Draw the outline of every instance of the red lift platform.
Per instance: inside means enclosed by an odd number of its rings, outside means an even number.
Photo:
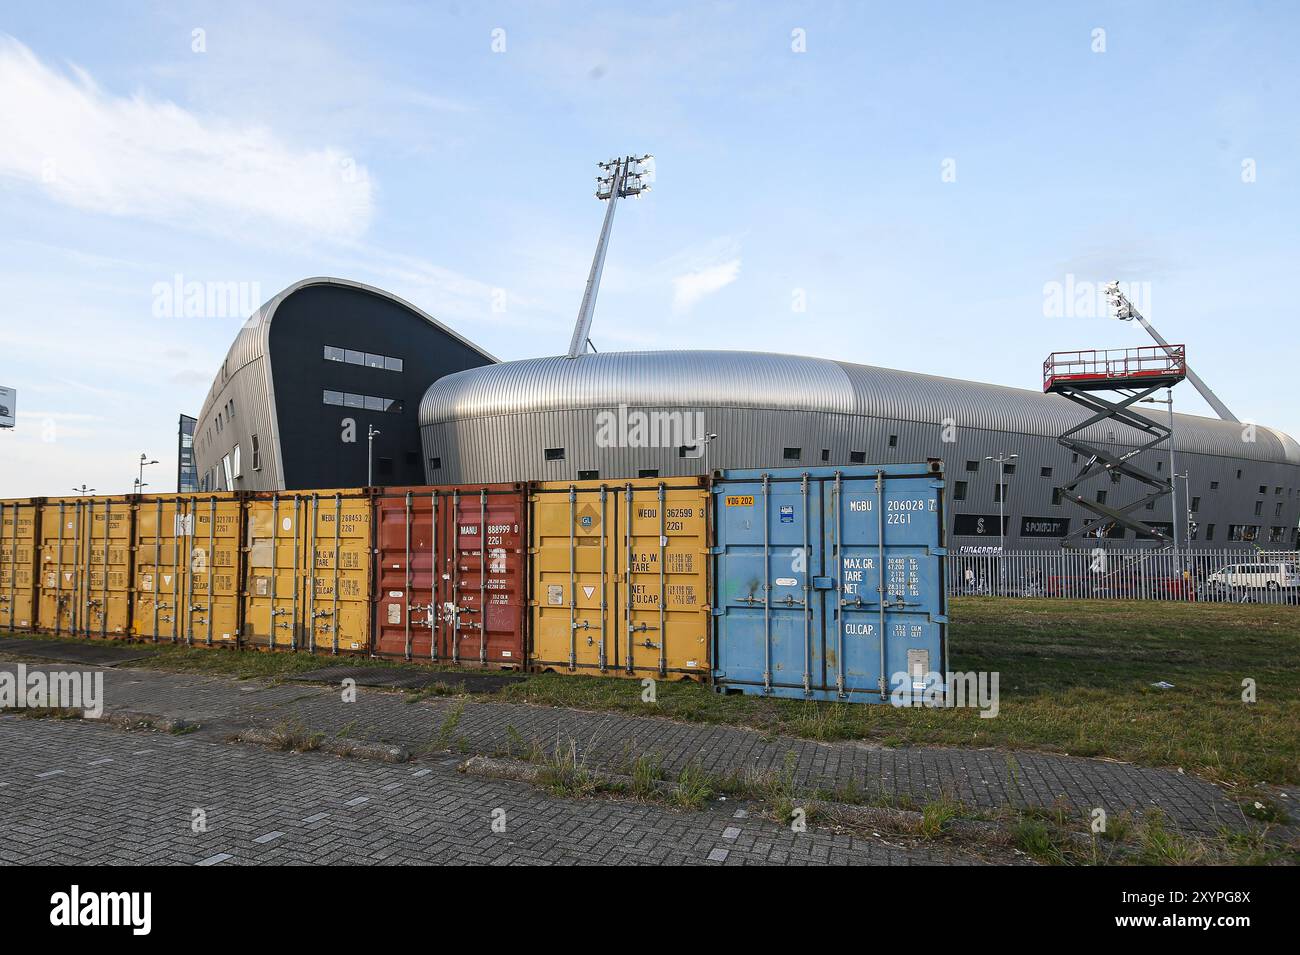
[[[1171,387],[1187,377],[1185,345],[1162,345],[1104,350],[1095,349],[1054,352],[1043,362],[1043,392],[1063,395],[1091,412],[1091,416],[1059,437],[1059,443],[1085,460],[1084,468],[1061,489],[1062,495],[1097,516],[1063,540],[1066,547],[1109,532],[1114,524],[1132,528],[1141,535],[1170,543],[1167,534],[1129,515],[1172,492],[1173,475],[1163,478],[1136,466],[1134,458],[1170,439],[1173,430],[1129,407],[1164,387]],[[1107,476],[1114,485],[1125,475],[1149,487],[1149,493],[1130,504],[1115,508],[1087,498],[1078,492],[1079,485],[1096,476]],[[1114,420],[1145,435],[1148,441],[1121,454],[1081,437],[1085,431],[1105,420]],[[1094,393],[1103,391],[1117,392],[1124,397],[1119,401],[1111,401]]]

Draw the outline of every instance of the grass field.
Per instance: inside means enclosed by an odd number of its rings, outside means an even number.
[[[1000,672],[1000,709],[997,718],[985,719],[971,709],[898,709],[885,705],[850,705],[719,695],[699,684],[659,683],[656,704],[642,703],[640,681],[537,674],[493,697],[531,703],[656,714],[681,720],[746,725],[764,732],[825,740],[860,739],[891,746],[914,745],[990,746],[1043,749],[1075,755],[1110,757],[1147,765],[1177,767],[1234,785],[1300,783],[1300,608],[1279,606],[957,598],[951,602],[950,665],[953,670]],[[231,652],[165,647],[157,657],[135,665],[245,677],[287,677],[328,664],[319,656]],[[1243,679],[1255,682],[1257,703],[1243,703]],[[1164,680],[1175,687],[1156,690],[1150,684]]]

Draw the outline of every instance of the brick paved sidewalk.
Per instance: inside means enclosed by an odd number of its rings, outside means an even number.
[[[229,732],[249,724],[272,727],[287,723],[306,730],[402,745],[419,754],[450,744],[460,752],[491,754],[524,749],[538,743],[549,752],[558,744],[567,750],[571,743],[589,766],[619,769],[640,753],[657,754],[666,773],[674,774],[693,762],[717,776],[740,770],[781,772],[791,765],[798,787],[832,789],[850,785],[867,794],[883,794],[925,803],[949,793],[969,805],[986,808],[1067,805],[1083,815],[1100,806],[1111,816],[1124,810],[1139,812],[1158,807],[1175,826],[1205,833],[1243,825],[1240,810],[1213,784],[1188,774],[1115,762],[1024,751],[930,748],[886,749],[853,742],[824,743],[785,737],[767,737],[746,728],[674,722],[666,719],[499,702],[437,698],[412,703],[400,694],[359,689],[355,703],[343,703],[338,689],[313,685],[280,684],[120,668],[105,671],[106,708],[196,720],[209,726],[208,732]]]

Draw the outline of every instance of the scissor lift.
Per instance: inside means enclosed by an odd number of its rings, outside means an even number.
[[[1063,539],[1063,546],[1073,546],[1114,524],[1135,529],[1140,535],[1171,543],[1170,536],[1130,514],[1173,492],[1173,474],[1164,479],[1137,466],[1132,459],[1170,439],[1172,430],[1129,407],[1161,389],[1183,381],[1187,374],[1185,345],[1163,345],[1120,349],[1053,352],[1044,362],[1044,392],[1061,394],[1092,412],[1091,416],[1059,437],[1059,443],[1086,461],[1081,471],[1061,489],[1062,495],[1097,516]],[[1128,505],[1113,507],[1088,499],[1077,491],[1079,486],[1092,478],[1105,475],[1115,484],[1125,475],[1151,488],[1150,493]],[[1145,434],[1151,440],[1119,455],[1080,437],[1087,429],[1104,421],[1116,421]],[[1120,402],[1101,397],[1096,392],[1115,392],[1123,396]]]

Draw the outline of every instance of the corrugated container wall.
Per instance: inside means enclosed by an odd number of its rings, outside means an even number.
[[[533,485],[531,522],[533,546],[533,645],[530,661],[535,668],[596,675],[708,679],[710,602],[708,581],[709,497],[706,478],[659,481],[544,483]]]
[[[36,612],[36,584],[37,576],[36,543],[38,506],[33,500],[0,500],[0,630],[29,630],[35,628]]]
[[[526,664],[528,562],[527,493],[522,484],[387,488],[375,498],[374,514],[376,559],[375,652],[379,655],[466,665],[521,668]]]
[[[944,482],[941,463],[722,472],[713,487],[717,541],[714,581],[717,606],[715,679],[720,689],[763,695],[855,702],[909,701],[942,692],[947,671],[946,594],[943,577]]]

